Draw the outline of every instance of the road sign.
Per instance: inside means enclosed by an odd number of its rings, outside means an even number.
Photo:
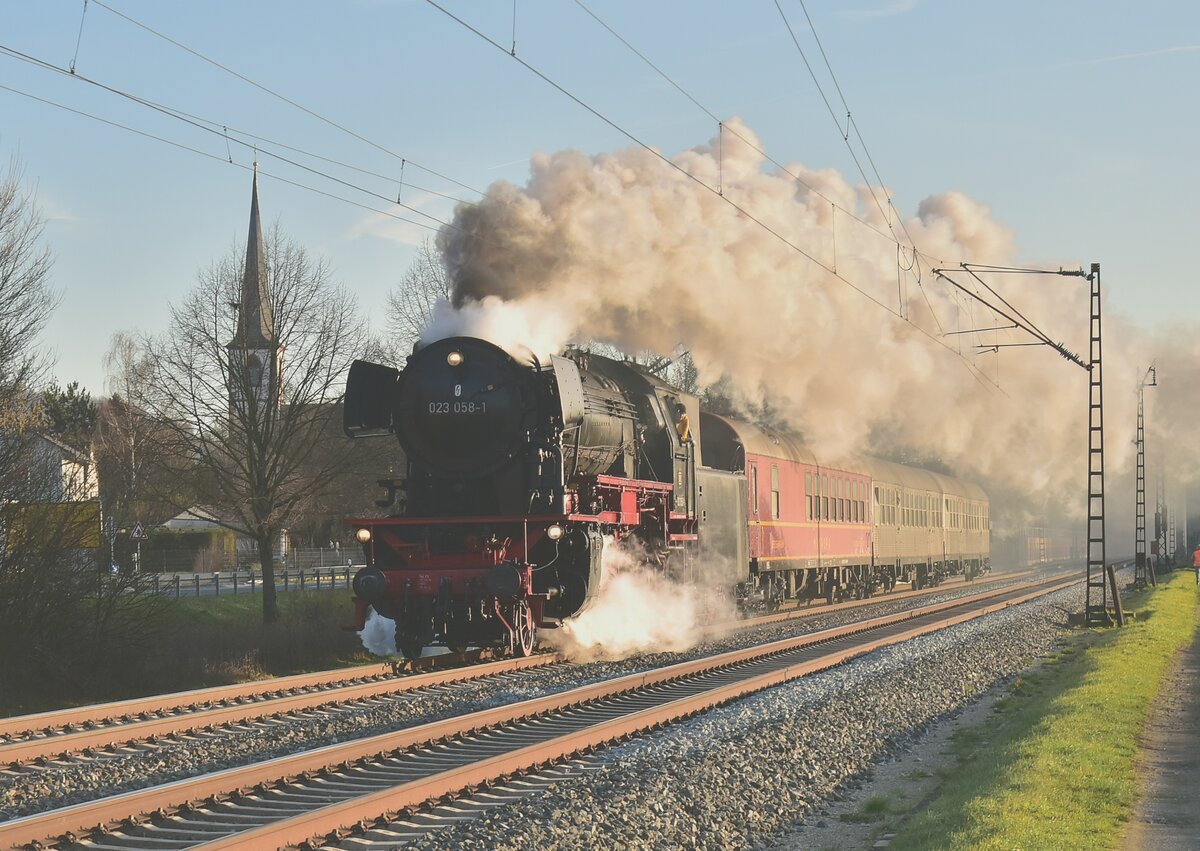
[[[147,540],[147,536],[144,527],[139,521],[135,526],[130,534],[130,540],[135,541],[142,541]]]

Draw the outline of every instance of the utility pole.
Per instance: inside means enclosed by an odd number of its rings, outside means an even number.
[[[1178,515],[1175,508],[1174,499],[1167,504],[1167,550],[1168,564],[1174,568],[1176,561],[1176,556],[1178,549],[1176,520]]]
[[[1145,458],[1144,401],[1144,388],[1156,386],[1156,370],[1153,363],[1137,385],[1137,414],[1136,437],[1137,456],[1136,471],[1135,526],[1135,565],[1134,586],[1139,588],[1149,584],[1156,585],[1156,577],[1153,565],[1148,562],[1146,548]]]
[[[1089,375],[1087,556],[1085,623],[1090,625],[1115,623],[1123,627],[1125,620],[1113,566],[1106,564],[1105,529],[1104,410],[1103,405],[1101,294],[1100,264],[1093,263],[1088,274],[1083,271],[1028,269],[965,263],[959,266],[992,296],[995,302],[950,277],[947,269],[932,269],[933,273],[1011,324],[1007,326],[973,329],[980,333],[1019,329],[1034,337],[1037,342],[987,342],[975,348],[998,351],[1001,347],[1045,345],[1057,351],[1062,357],[1086,370]],[[997,274],[1031,274],[1069,276],[1086,278],[1090,285],[1090,313],[1089,358],[1086,362],[1062,343],[1052,339],[984,280],[979,272]],[[1109,612],[1109,593],[1111,593],[1113,612]]]
[[[1156,569],[1161,571],[1167,567],[1166,557],[1168,553],[1167,538],[1167,516],[1165,466],[1165,460],[1160,455],[1158,467],[1158,477],[1156,495],[1155,536],[1154,553],[1157,557]]]
[[[1104,439],[1104,421],[1102,367],[1102,341],[1100,265],[1093,262],[1088,278],[1091,291],[1090,347],[1089,368],[1089,405],[1088,544],[1087,579],[1085,619],[1088,624],[1110,624],[1106,588],[1111,592],[1115,619],[1118,626],[1123,626],[1125,620],[1113,566],[1106,563]]]

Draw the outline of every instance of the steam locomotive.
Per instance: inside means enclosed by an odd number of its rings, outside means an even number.
[[[384,481],[386,517],[348,519],[367,559],[353,581],[359,629],[372,609],[396,622],[397,647],[409,658],[428,646],[500,646],[522,655],[532,652],[536,630],[556,627],[589,606],[601,586],[604,539],[636,541],[651,561],[678,578],[726,589],[748,608],[771,608],[786,598],[865,596],[898,583],[935,584],[952,573],[978,574],[989,567],[988,500],[981,488],[948,477],[870,458],[826,467],[798,439],[700,410],[699,401],[631,362],[580,352],[522,362],[488,341],[458,336],[426,345],[414,353],[403,370],[358,360],[348,373],[343,424],[349,437],[395,435],[407,453],[406,478]],[[680,410],[687,416],[690,435],[676,428]]]

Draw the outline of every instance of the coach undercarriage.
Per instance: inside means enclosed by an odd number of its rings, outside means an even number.
[[[820,599],[833,603],[843,600],[860,599],[891,591],[899,584],[908,584],[914,590],[938,586],[949,577],[962,575],[968,582],[989,571],[990,566],[987,558],[981,556],[955,560],[918,563],[866,564],[811,567],[791,569],[761,569],[758,564],[752,564],[751,589],[742,596],[753,604],[743,607],[773,609],[786,600],[805,602]]]

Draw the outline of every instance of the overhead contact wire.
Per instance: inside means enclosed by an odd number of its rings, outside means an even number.
[[[182,122],[197,129],[229,140],[229,136],[221,131],[223,125],[206,119],[197,119],[181,111],[117,88],[80,74],[72,74],[62,67],[1,44],[0,53],[88,84]],[[255,150],[307,172],[379,199],[391,203],[390,198],[262,147],[234,138],[235,143]],[[416,215],[426,218],[443,226],[458,229],[454,225],[409,205],[395,202],[401,207]]]
[[[638,146],[644,149],[669,167],[724,201],[748,219],[778,240],[826,271],[877,306],[905,321],[940,347],[960,358],[977,380],[990,382],[989,378],[942,340],[917,324],[912,322],[808,252],[725,195],[721,195],[717,190],[679,165],[570,91],[536,67],[518,56],[513,55],[502,45],[434,0],[426,0],[426,2],[486,43],[511,58],[544,82]]]
[[[396,159],[407,159],[401,155],[341,124],[313,110],[184,44],[100,0],[91,0],[97,5],[133,25],[165,41],[199,59],[279,100],[332,127]],[[457,186],[480,195],[485,193],[455,179],[407,158],[410,165]]]
[[[245,171],[253,168],[174,140],[168,139],[91,113],[1,84],[0,89],[97,122],[120,130],[225,164],[230,164]],[[436,232],[440,228],[426,223],[413,220],[387,211],[377,209],[353,200],[281,176],[266,170],[259,169],[260,174],[289,185],[409,224]]]
[[[82,11],[81,16],[74,53],[69,67],[71,75],[75,73],[76,64],[81,44],[88,5],[88,0],[83,0]]]
[[[883,230],[860,216],[854,211],[843,207],[812,184],[808,182],[747,137],[725,123],[710,109],[701,102],[592,10],[581,0],[573,1],[615,38],[700,110],[720,125],[720,129],[733,135],[749,148],[771,163],[790,178],[876,234],[916,253],[915,248],[898,243],[892,232]],[[931,258],[940,263],[946,263],[940,258]]]

